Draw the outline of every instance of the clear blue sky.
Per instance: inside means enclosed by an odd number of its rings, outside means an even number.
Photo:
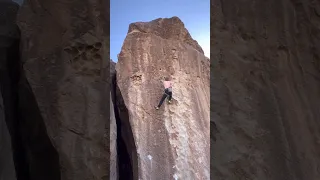
[[[110,55],[112,60],[117,62],[117,54],[119,54],[128,30],[129,24],[135,22],[144,22],[153,20],[159,18],[169,18],[175,16],[179,17],[183,22],[193,38],[198,41],[198,42],[203,49],[207,57],[210,57],[210,0],[110,0],[110,26],[111,30],[110,39]]]

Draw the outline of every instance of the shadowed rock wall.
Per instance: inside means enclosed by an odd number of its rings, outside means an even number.
[[[216,0],[211,3],[212,20],[211,47],[212,68],[211,82],[212,128],[213,132],[211,142],[212,149],[211,160],[211,175],[213,179],[230,180],[242,179],[277,180],[317,180],[320,176],[320,92],[320,53],[320,36],[319,32],[320,16],[320,3],[315,1],[287,0],[276,1],[276,0],[258,2],[254,1],[228,1]]]

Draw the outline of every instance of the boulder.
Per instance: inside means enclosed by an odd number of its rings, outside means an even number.
[[[211,175],[213,179],[220,180],[226,179],[231,180],[245,179],[274,180],[317,180],[320,176],[319,166],[320,162],[320,85],[319,81],[320,77],[320,31],[318,27],[320,22],[319,14],[320,6],[319,2],[309,0],[305,1],[262,1],[258,3],[252,0],[244,1],[225,1],[217,0],[211,2],[212,21],[211,54],[212,61],[211,80],[212,130],[211,149]]]
[[[161,18],[148,22],[139,22],[130,24],[128,33],[123,44],[116,66],[117,76],[117,84],[119,88],[119,96],[122,96],[127,115],[121,118],[123,126],[127,127],[127,132],[132,131],[133,143],[127,142],[129,149],[133,172],[134,179],[157,179],[161,180],[174,179],[209,179],[210,171],[210,157],[209,106],[210,94],[209,90],[210,70],[210,60],[205,57],[202,49],[197,42],[193,40],[181,20],[177,17]],[[158,103],[164,92],[162,81],[164,76],[171,76],[173,80],[173,102],[169,105],[165,102],[158,111],[154,108]],[[130,136],[129,132],[126,137]]]

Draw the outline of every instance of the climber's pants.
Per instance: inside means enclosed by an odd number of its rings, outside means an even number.
[[[168,89],[165,89],[165,91],[159,103],[158,107],[160,107],[165,99],[168,97],[169,102],[172,98],[172,92],[169,92]]]

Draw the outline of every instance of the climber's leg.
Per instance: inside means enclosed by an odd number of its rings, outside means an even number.
[[[172,92],[168,92],[168,103],[171,103],[172,96]]]
[[[159,109],[165,99],[166,99],[167,95],[168,94],[164,93],[158,105],[157,107],[156,105],[156,109]]]

